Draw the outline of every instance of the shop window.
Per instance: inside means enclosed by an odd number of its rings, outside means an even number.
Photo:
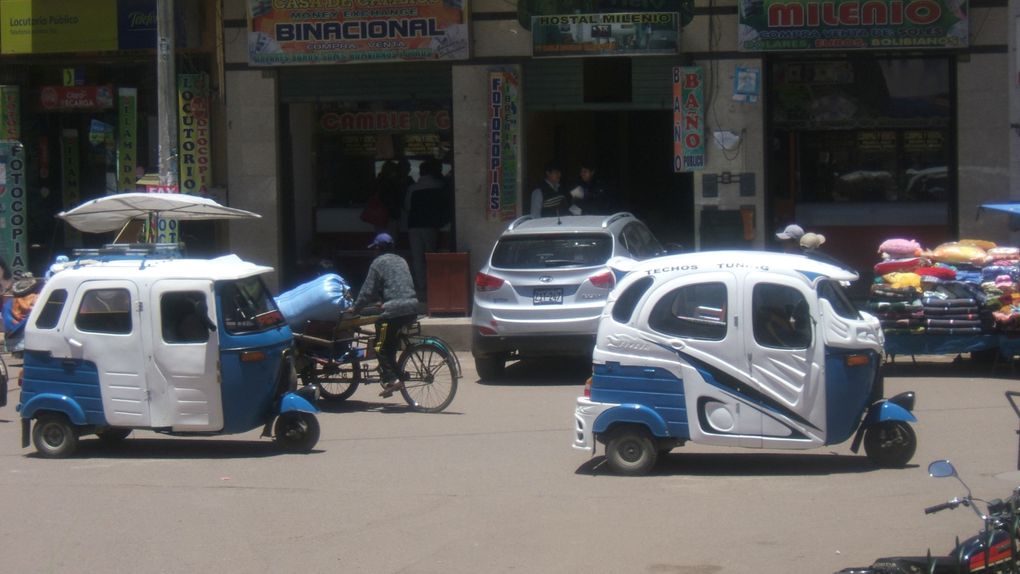
[[[753,330],[755,340],[759,345],[772,348],[803,349],[810,345],[812,338],[811,320],[808,303],[802,293],[797,289],[780,285],[763,283],[755,285],[752,297]]]
[[[949,58],[888,58],[859,57],[843,61],[782,61],[772,66],[772,92],[773,158],[785,158],[774,163],[782,180],[795,183],[797,202],[887,202],[892,201],[947,202],[956,195],[949,174],[952,152],[952,105]],[[790,183],[781,183],[778,188],[789,189]]]
[[[696,339],[721,340],[725,338],[727,330],[727,313],[726,309],[727,291],[725,284],[718,282],[712,282],[683,286],[669,292],[656,303],[649,318],[649,325],[653,330],[669,335]]]

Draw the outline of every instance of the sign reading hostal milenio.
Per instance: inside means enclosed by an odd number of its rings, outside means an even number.
[[[597,56],[676,54],[678,50],[680,25],[679,14],[664,12],[644,12],[640,13],[574,14],[534,16],[532,22],[533,57]]]
[[[469,54],[468,29],[465,10],[461,0],[247,0],[249,64],[254,65],[311,64],[468,59]]]
[[[969,42],[968,0],[740,0],[739,23],[739,49],[743,51],[767,51],[956,48],[967,47]]]

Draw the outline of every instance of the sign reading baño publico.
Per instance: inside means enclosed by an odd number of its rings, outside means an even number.
[[[465,10],[461,0],[248,0],[248,35],[249,65],[314,64],[467,59],[469,55],[468,29]]]
[[[969,46],[968,0],[740,0],[739,21],[739,50],[744,51],[766,51],[958,48]]]

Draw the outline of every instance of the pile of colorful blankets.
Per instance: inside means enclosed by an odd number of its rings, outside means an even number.
[[[945,243],[932,250],[926,250],[914,240],[894,238],[884,241],[878,249],[882,260],[874,266],[875,282],[871,287],[867,310],[878,316],[887,334],[914,334],[969,335],[1008,331],[1020,331],[1020,247],[1000,247],[989,241],[967,240]]]

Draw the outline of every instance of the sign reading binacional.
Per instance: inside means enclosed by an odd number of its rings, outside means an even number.
[[[319,0],[315,2],[296,2],[292,0],[248,0],[248,37],[249,65],[315,64],[467,59],[469,55],[468,29],[464,5],[459,0]]]

